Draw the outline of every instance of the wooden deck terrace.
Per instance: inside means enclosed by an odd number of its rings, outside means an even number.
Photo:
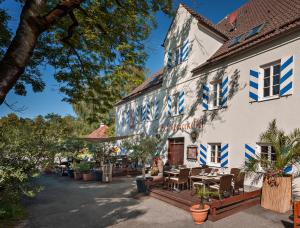
[[[207,204],[210,204],[210,213],[208,219],[212,221],[216,221],[223,218],[227,217],[233,214],[255,205],[260,204],[261,189],[253,191],[241,193],[241,194],[220,200],[214,199]],[[179,192],[175,192],[159,188],[151,188],[150,191],[150,196],[156,198],[179,208],[189,211],[191,206],[199,203],[199,199],[196,195],[192,194],[191,190],[183,190]]]

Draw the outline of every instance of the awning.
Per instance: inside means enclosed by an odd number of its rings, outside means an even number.
[[[113,142],[119,140],[125,139],[131,137],[135,136],[133,135],[127,135],[125,136],[116,136],[110,137],[94,138],[89,137],[83,138],[81,138],[81,139],[92,142]]]

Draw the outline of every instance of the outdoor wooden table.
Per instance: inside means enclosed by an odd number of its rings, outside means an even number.
[[[171,171],[164,171],[165,174],[168,174],[168,180],[170,180],[170,176],[173,175],[171,176],[175,176],[179,175],[179,171],[173,171],[169,170]]]
[[[213,183],[211,182],[218,183],[220,182],[220,178],[223,176],[219,174],[220,175],[215,176],[199,175],[191,176],[190,179],[201,180],[203,183],[205,188],[205,186],[209,183]]]
[[[171,170],[167,171],[164,171],[165,174],[169,174],[167,175],[169,176],[167,177],[169,182],[171,175],[174,176],[180,175],[179,174],[179,169],[178,171],[176,170],[173,171]],[[176,190],[175,186],[174,189],[175,190]]]

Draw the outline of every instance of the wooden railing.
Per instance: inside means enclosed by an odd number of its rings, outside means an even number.
[[[246,192],[239,195],[234,196],[220,200],[216,200],[210,203],[210,211],[209,220],[214,221],[224,218],[230,215],[247,208],[255,205],[260,204],[260,202],[261,190],[255,190],[257,191],[250,192]]]

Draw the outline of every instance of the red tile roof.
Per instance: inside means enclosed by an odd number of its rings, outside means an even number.
[[[263,23],[266,23],[261,32],[247,39],[243,39],[239,44],[229,47],[230,39],[224,43],[210,59],[205,63],[195,68],[193,72],[227,57],[233,54],[237,54],[244,50],[262,43],[262,42],[270,40],[281,35],[286,35],[284,33],[300,27],[300,0],[251,0],[237,10],[238,17],[237,18],[235,31],[229,31],[232,27],[227,16],[215,26],[222,30],[231,38],[247,33],[251,29]]]
[[[145,80],[142,84],[137,87],[126,96],[121,99],[116,105],[119,105],[123,103],[131,100],[144,94],[153,90],[161,87],[162,86],[163,78],[163,72],[164,72],[163,68],[162,68],[150,77]]]
[[[108,134],[108,129],[109,127],[107,125],[101,124],[100,127],[95,130],[86,137],[88,139],[93,139],[106,138],[108,137],[107,132]]]

